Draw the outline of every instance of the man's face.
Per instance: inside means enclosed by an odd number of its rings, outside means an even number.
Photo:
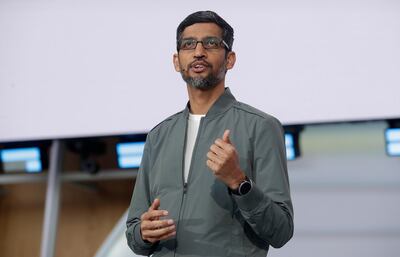
[[[194,49],[181,49],[178,53],[174,55],[174,64],[176,71],[180,72],[185,82],[189,85],[196,88],[205,90],[213,88],[224,81],[226,71],[232,68],[235,60],[235,55],[232,51],[226,54],[227,50],[222,43],[217,49],[205,49],[202,43],[198,42]],[[181,40],[192,39],[199,41],[209,38],[213,38],[222,39],[222,29],[217,25],[213,23],[197,23],[190,26],[186,27],[182,34]]]

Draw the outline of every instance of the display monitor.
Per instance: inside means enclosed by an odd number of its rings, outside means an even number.
[[[6,173],[24,172],[31,173],[37,173],[42,171],[43,165],[42,165],[40,149],[39,147],[29,147],[25,148],[0,149],[0,155],[2,166],[3,171]]]

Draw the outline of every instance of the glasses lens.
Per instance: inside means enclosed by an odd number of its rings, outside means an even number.
[[[204,39],[203,40],[203,47],[207,49],[215,49],[219,48],[222,40],[218,38],[214,37],[209,37]]]
[[[192,50],[196,48],[198,43],[201,43],[205,49],[218,49],[221,47],[221,43],[224,41],[222,39],[215,37],[207,37],[200,41],[195,40],[197,39],[192,38],[182,39],[179,43],[179,49],[182,50]]]
[[[193,49],[196,47],[196,40],[192,39],[182,39],[180,43],[180,49],[184,50]]]

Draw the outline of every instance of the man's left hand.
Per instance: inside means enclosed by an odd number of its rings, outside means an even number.
[[[240,183],[245,180],[245,176],[244,172],[240,168],[238,154],[235,147],[231,142],[229,136],[230,130],[225,130],[222,138],[216,139],[213,145],[212,144],[209,151],[207,154],[208,159],[207,161],[207,165],[211,170],[215,176],[226,184],[231,190],[237,189]]]

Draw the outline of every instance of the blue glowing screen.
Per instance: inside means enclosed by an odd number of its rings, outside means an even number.
[[[294,160],[296,158],[294,144],[294,139],[292,134],[288,133],[286,133],[285,136],[285,140],[286,152],[287,160]]]
[[[130,142],[126,143],[118,143],[116,147],[117,151],[118,165],[121,168],[138,168],[140,165],[144,149],[145,142]]]
[[[400,156],[400,128],[390,128],[385,131],[386,144],[387,154],[390,156]]]
[[[21,171],[25,171],[29,173],[34,173],[42,171],[42,165],[40,151],[39,147],[30,147],[28,148],[22,148],[6,149],[0,150],[0,156],[4,171],[6,172]]]

